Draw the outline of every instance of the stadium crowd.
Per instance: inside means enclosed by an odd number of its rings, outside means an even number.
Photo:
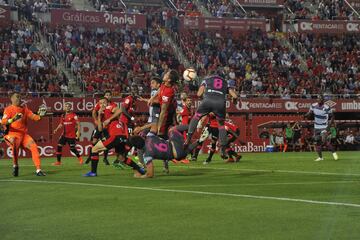
[[[68,26],[66,28],[60,27],[49,31],[48,36],[50,42],[58,56],[66,62],[66,66],[76,75],[81,82],[85,91],[89,93],[99,92],[110,89],[113,91],[114,95],[118,95],[122,92],[129,92],[130,88],[134,86],[138,87],[139,94],[149,91],[150,78],[153,74],[161,76],[167,69],[171,68],[178,69],[179,63],[175,57],[171,46],[162,43],[160,30],[156,28],[152,28],[148,30],[128,30],[122,29],[118,32],[92,31],[82,31],[76,27]]]
[[[17,23],[8,28],[2,28],[0,31],[0,44],[1,48],[0,57],[0,92],[6,92],[12,90],[23,92],[27,92],[28,91],[33,93],[42,92],[58,92],[67,90],[67,80],[63,76],[59,75],[56,69],[57,62],[55,57],[52,54],[43,52],[36,48],[34,43],[38,40],[38,36],[34,32],[33,25],[22,22]]]
[[[360,39],[355,35],[350,34],[344,35],[325,35],[317,36],[310,34],[291,34],[290,38],[300,53],[301,51],[304,55],[309,74],[309,78],[313,83],[325,93],[342,94],[347,97],[350,94],[360,94],[360,73],[358,67],[360,63]]]
[[[301,59],[294,51],[282,46],[274,35],[263,33],[257,30],[250,30],[245,36],[235,37],[230,34],[222,34],[206,32],[201,32],[192,30],[179,35],[180,43],[182,48],[193,65],[197,66],[198,71],[200,75],[205,75],[214,69],[220,69],[229,80],[235,81],[238,91],[247,94],[263,95],[274,94],[287,98],[291,94],[295,94],[305,98],[310,98],[312,94],[317,94],[319,89],[328,94],[344,94],[345,98],[351,94],[360,94],[360,74],[357,67],[360,63],[359,54],[360,41],[353,35],[344,35],[340,37],[332,36],[326,36],[316,37],[310,34],[294,34],[289,37],[297,47],[298,52],[305,53],[306,67],[302,66]]]
[[[291,10],[294,14],[296,19],[302,19],[325,20],[355,20],[356,16],[352,9],[347,5],[345,1],[341,0],[309,0],[311,1],[285,0],[285,6]]]

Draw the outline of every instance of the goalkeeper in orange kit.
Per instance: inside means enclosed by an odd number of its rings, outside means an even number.
[[[39,121],[46,113],[46,108],[42,107],[39,108],[38,114],[35,114],[25,106],[21,106],[21,95],[18,93],[13,93],[11,96],[11,105],[5,108],[1,124],[5,126],[6,130],[4,138],[7,144],[12,148],[13,158],[13,176],[17,177],[19,174],[18,156],[20,147],[25,148],[31,151],[32,157],[33,162],[36,168],[36,176],[45,176],[45,174],[41,169],[41,163],[38,149],[37,145],[31,136],[27,134],[28,129],[27,124],[28,119],[35,121]]]

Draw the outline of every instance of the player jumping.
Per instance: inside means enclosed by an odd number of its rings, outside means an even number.
[[[228,86],[227,82],[218,75],[213,75],[215,76],[210,76],[204,79],[197,93],[198,97],[204,97],[197,110],[194,116],[191,120],[188,132],[186,141],[185,142],[185,146],[189,145],[191,141],[193,135],[199,121],[202,117],[212,112],[214,113],[219,123],[219,136],[221,148],[221,154],[222,158],[227,158],[226,148],[227,142],[227,136],[224,124],[226,112],[226,95],[228,91],[235,102],[238,97],[233,88],[235,86]]]

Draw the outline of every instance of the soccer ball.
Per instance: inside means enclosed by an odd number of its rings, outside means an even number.
[[[184,80],[188,81],[192,81],[197,77],[197,73],[196,73],[195,69],[191,68],[189,68],[185,70],[183,74],[183,76]]]

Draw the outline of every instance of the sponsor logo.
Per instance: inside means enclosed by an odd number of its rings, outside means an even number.
[[[246,145],[242,145],[234,144],[234,148],[235,152],[265,152],[266,148],[266,146],[264,142],[263,145],[256,145],[252,142],[248,142]],[[211,147],[211,144],[207,144],[209,145],[206,145],[208,151],[210,151]],[[218,148],[217,149],[218,151]]]
[[[282,103],[277,103],[259,102],[254,102],[240,101],[236,106],[237,109],[240,110],[260,109],[281,109],[282,107]]]
[[[313,30],[312,23],[308,22],[301,22],[300,25],[301,30],[307,31],[305,30],[311,30],[309,31]]]
[[[263,145],[256,145],[252,142],[248,142],[247,145],[242,146],[235,144],[235,152],[265,152],[266,148],[266,146],[264,142]]]
[[[52,145],[38,146],[40,157],[52,157],[56,155],[56,142]],[[76,147],[80,155],[85,156],[89,154],[92,147],[93,146],[89,144],[87,145],[83,145],[77,144]],[[22,157],[31,157],[31,156],[30,152],[26,152],[25,150],[21,150],[20,152],[19,150],[19,156]],[[13,157],[12,151],[10,147],[7,147],[6,151],[6,155],[9,159]],[[76,156],[75,154],[68,150],[63,152],[63,156]],[[109,155],[113,154],[112,150],[110,153],[109,151]]]
[[[360,102],[356,102],[354,99],[352,102],[345,102],[341,104],[342,111],[343,110],[360,110]]]
[[[357,23],[347,23],[346,26],[347,31],[351,32],[355,32],[353,31],[357,32],[360,31],[359,26],[359,24]]]
[[[288,110],[298,110],[298,107],[297,106],[298,102],[292,102],[288,101],[286,102],[285,103],[285,109]]]
[[[168,102],[169,98],[170,97],[164,96],[162,96],[163,103],[164,102]]]
[[[333,108],[336,104],[337,103],[331,100],[329,100],[324,103],[329,106],[331,108]]]
[[[110,23],[114,25],[119,24],[124,24],[135,25],[136,23],[136,15],[129,16],[125,14],[126,15],[120,16],[114,16],[114,15],[110,13],[106,13],[102,16],[105,18],[105,23]]]
[[[345,22],[334,22],[330,23],[326,21],[318,21],[314,22],[301,22],[300,25],[300,29],[303,31],[323,30],[345,30],[346,27],[350,32],[349,27],[351,30],[352,31],[358,31],[356,29],[358,24],[352,23],[348,23],[345,27]]]
[[[75,13],[69,12],[64,12],[62,15],[62,19],[66,21],[76,22],[89,23],[99,23],[100,21],[99,17],[80,12]]]
[[[3,15],[7,10],[3,8],[0,8],[0,15]]]
[[[285,109],[289,111],[293,110],[306,109],[310,108],[311,104],[311,103],[304,102],[300,102],[286,101],[284,105],[285,105]]]
[[[250,102],[240,101],[236,104],[236,108],[239,110],[250,110],[249,105]]]

